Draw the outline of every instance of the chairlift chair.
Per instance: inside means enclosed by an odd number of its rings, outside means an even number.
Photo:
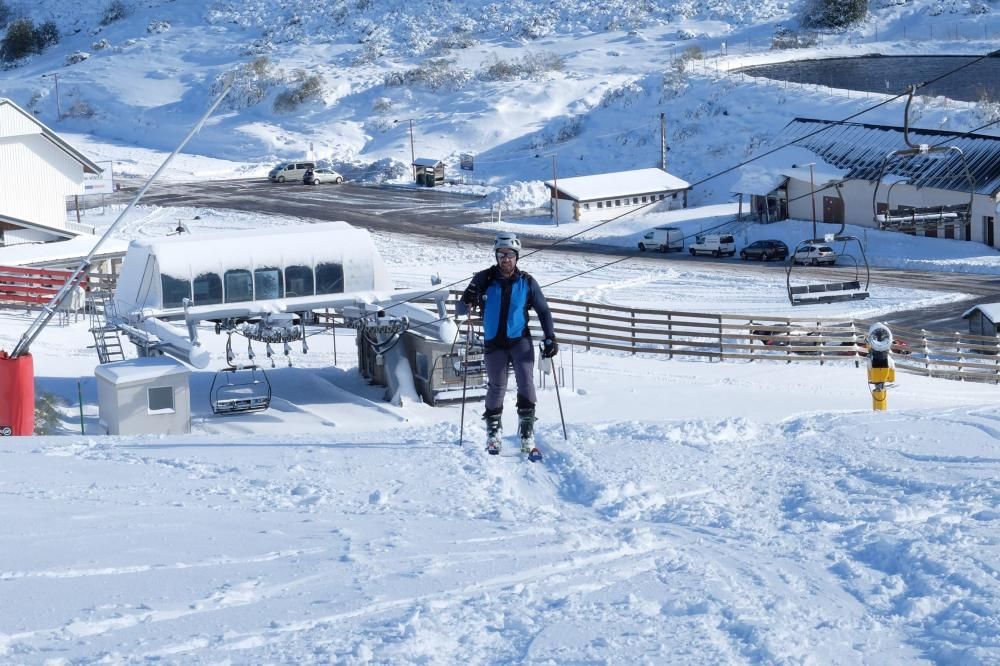
[[[235,366],[223,368],[216,373],[210,389],[210,400],[213,413],[217,415],[226,415],[267,410],[269,407],[272,395],[271,385],[265,371],[257,365]]]
[[[920,144],[913,143],[909,136],[909,109],[917,88],[911,87],[904,111],[903,139],[907,147],[890,151],[883,158],[875,183],[872,200],[873,219],[877,228],[883,229],[907,222],[936,222],[970,220],[975,196],[975,181],[972,175],[964,152],[956,146]],[[910,183],[910,177],[902,177],[897,181],[890,183],[887,188],[884,213],[879,212],[879,192],[887,173],[890,162],[921,159],[930,160],[943,158],[953,153],[959,156],[962,174],[969,185],[969,200],[967,204],[957,205],[935,206],[927,208],[911,208],[905,211],[893,209],[891,203],[893,186]],[[950,181],[959,176],[956,169],[939,180]]]
[[[786,286],[789,302],[793,306],[861,300],[869,298],[870,270],[861,241],[857,237],[840,235],[826,238],[802,240],[789,256],[789,263],[786,269]],[[854,258],[855,275],[853,280],[827,282],[815,282],[792,285],[792,273],[803,270],[796,267],[795,257],[799,250],[808,245],[842,243],[845,248],[848,242],[856,243],[865,270],[864,283],[862,284],[860,272],[861,267],[856,256],[841,252],[839,256]]]

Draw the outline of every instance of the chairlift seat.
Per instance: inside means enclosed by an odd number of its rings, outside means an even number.
[[[237,367],[225,368],[216,373],[210,391],[211,406],[214,414],[224,415],[268,410],[271,399],[271,385],[264,370],[258,366]]]
[[[869,297],[869,292],[862,290],[860,281],[855,280],[843,282],[823,283],[788,287],[791,305],[801,305],[823,303],[841,302],[855,300],[862,300]]]

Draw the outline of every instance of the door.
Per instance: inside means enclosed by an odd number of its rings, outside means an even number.
[[[983,216],[983,232],[984,243],[992,247],[995,247],[994,223],[994,218],[991,216]]]
[[[844,201],[838,197],[823,196],[823,223],[843,224],[844,220]]]

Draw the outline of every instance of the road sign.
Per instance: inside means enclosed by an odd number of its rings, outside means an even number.
[[[460,154],[460,170],[474,171],[474,164],[473,155],[469,154]]]

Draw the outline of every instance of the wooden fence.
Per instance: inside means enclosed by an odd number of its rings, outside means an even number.
[[[560,345],[572,344],[585,349],[605,349],[637,354],[653,354],[669,357],[697,357],[712,360],[807,362],[821,364],[851,362],[858,366],[865,361],[868,322],[831,318],[780,317],[684,312],[610,305],[548,298]],[[941,378],[1000,383],[1000,339],[959,333],[939,333],[922,330],[894,329],[893,358],[899,371]],[[537,339],[542,336],[534,316],[531,328]]]

